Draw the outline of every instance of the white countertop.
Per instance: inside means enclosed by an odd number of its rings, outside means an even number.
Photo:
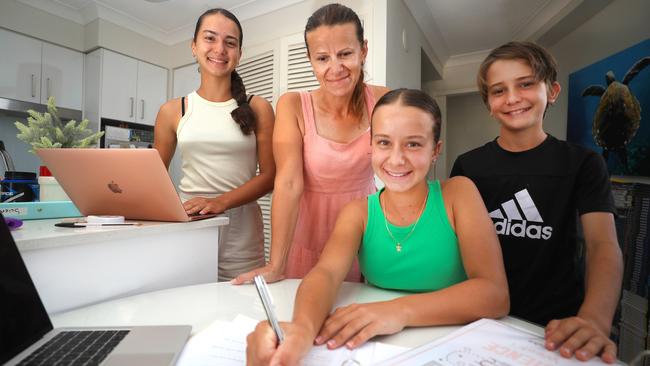
[[[129,220],[126,222],[138,222],[143,225],[134,226],[100,227],[71,228],[55,227],[54,224],[69,219],[26,220],[21,228],[11,233],[20,251],[25,251],[85,244],[90,242],[109,241],[142,237],[154,234],[165,234],[188,230],[227,225],[229,220],[226,216],[207,219],[190,222],[164,222]]]
[[[114,300],[55,315],[51,319],[55,327],[159,325],[184,324],[192,325],[192,334],[200,332],[216,320],[231,321],[239,313],[258,320],[266,320],[264,311],[254,286],[250,284],[237,286],[224,282],[219,282],[167,289]],[[334,307],[355,303],[363,303],[387,300],[402,296],[406,293],[381,289],[365,284],[344,282],[341,287]],[[430,327],[411,327],[393,335],[375,337],[376,341],[407,347],[415,347],[448,334],[460,326],[432,326]],[[301,280],[289,279],[268,285],[280,321],[291,321],[295,295]],[[526,329],[543,336],[543,328],[528,322],[511,317],[503,317],[500,321]]]

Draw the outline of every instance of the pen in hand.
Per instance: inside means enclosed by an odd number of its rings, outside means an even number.
[[[271,296],[266,283],[262,275],[258,275],[254,277],[254,281],[258,294],[260,298],[269,322],[276,335],[278,341],[278,345],[284,341],[284,336],[275,312]]]

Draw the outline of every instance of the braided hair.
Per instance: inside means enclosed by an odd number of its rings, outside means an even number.
[[[231,94],[237,103],[238,107],[231,112],[231,116],[239,126],[244,135],[249,135],[255,130],[257,123],[257,118],[247,99],[245,87],[242,78],[234,69],[231,75]],[[194,33],[194,42],[196,42],[199,30],[205,17],[214,14],[221,14],[235,23],[238,28],[240,33],[239,46],[241,52],[243,40],[243,32],[241,24],[234,14],[223,8],[214,8],[206,11],[198,18]]]

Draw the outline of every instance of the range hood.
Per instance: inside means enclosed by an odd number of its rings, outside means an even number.
[[[31,109],[40,112],[47,112],[47,106],[44,104],[22,101],[6,98],[0,98],[0,114],[4,114],[19,117],[26,118],[28,115],[27,110]],[[58,115],[62,120],[73,120],[80,121],[82,117],[82,112],[79,110],[57,107]]]

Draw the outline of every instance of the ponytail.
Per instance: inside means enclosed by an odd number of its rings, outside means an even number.
[[[359,78],[354,88],[351,100],[352,109],[353,113],[361,118],[363,117],[364,109],[366,104],[365,99],[365,93],[364,86],[365,88],[364,77],[364,71],[362,67]],[[369,121],[371,116],[368,116]]]
[[[236,100],[238,107],[231,112],[231,115],[240,128],[244,135],[249,135],[256,129],[256,116],[247,99],[245,88],[243,81],[236,70],[231,73],[231,93],[234,99]]]

